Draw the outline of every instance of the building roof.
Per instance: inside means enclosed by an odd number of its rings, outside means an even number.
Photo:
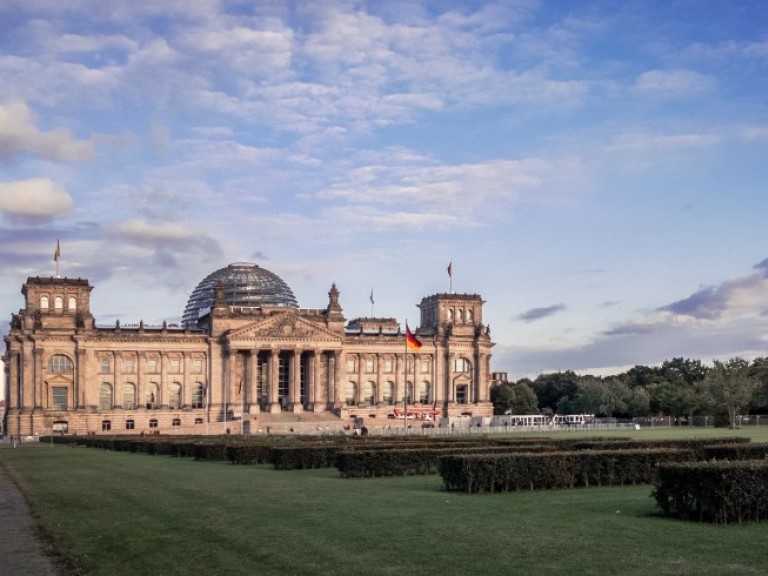
[[[240,308],[283,307],[297,308],[298,304],[290,287],[278,276],[272,272],[253,263],[237,262],[215,271],[207,276],[199,283],[190,296],[183,314],[182,324],[186,326],[195,326],[199,318],[211,309],[214,303],[215,285],[222,285],[227,305]]]

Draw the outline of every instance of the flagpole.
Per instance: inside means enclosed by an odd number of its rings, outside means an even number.
[[[409,348],[408,339],[408,331],[409,331],[407,319],[406,320],[406,328],[405,351],[405,362],[404,371],[405,375],[403,391],[403,407],[404,429],[404,435],[407,435],[407,392],[408,364],[408,352]]]

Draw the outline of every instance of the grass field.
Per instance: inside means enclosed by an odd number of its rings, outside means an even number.
[[[465,495],[443,491],[439,476],[345,480],[334,470],[280,472],[263,465],[245,466],[29,443],[18,449],[0,447],[0,461],[24,491],[41,525],[84,575],[290,574],[301,575],[446,575],[547,574],[695,575],[768,574],[768,524],[717,526],[669,520],[659,516],[649,487],[599,488],[486,495]],[[684,430],[657,429],[621,434],[634,437],[750,435],[756,441],[768,441],[768,430]]]

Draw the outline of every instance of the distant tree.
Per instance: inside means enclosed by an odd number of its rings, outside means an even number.
[[[491,390],[491,400],[494,406],[494,414],[503,414],[507,413],[516,414],[539,414],[538,400],[532,388],[531,381],[526,378],[515,383],[504,383],[496,387]]]
[[[768,414],[768,358],[764,357],[760,357],[753,360],[750,367],[750,375],[754,378],[756,387],[750,406],[750,412],[754,414]]]
[[[579,384],[574,398],[562,406],[572,413],[593,414],[597,416],[605,416],[623,417],[628,415],[628,401],[631,395],[631,391],[625,382],[616,377],[612,377],[604,379],[591,376],[583,376]],[[559,410],[562,405],[558,404]]]
[[[638,365],[630,369],[626,374],[626,382],[630,388],[636,388],[641,387],[647,389],[653,385],[662,382],[664,379],[660,372],[660,368]]]
[[[716,361],[701,384],[702,397],[709,403],[711,408],[725,412],[728,424],[732,427],[737,426],[737,418],[748,405],[753,396],[756,386],[756,381],[754,375],[750,373],[750,366],[747,361],[739,357],[733,357],[726,362]]]
[[[563,402],[567,402],[575,397],[580,378],[572,371],[543,374],[537,377],[533,383],[533,389],[538,399],[538,404],[543,411],[545,408],[562,413],[558,409],[558,405],[563,397],[567,399]]]
[[[641,417],[651,415],[650,406],[650,396],[647,390],[641,386],[630,390],[630,394],[627,400],[627,408],[628,416],[633,417]]]
[[[660,375],[668,382],[673,385],[682,385],[693,386],[704,380],[709,369],[698,360],[686,359],[682,357],[664,361],[659,371]]]

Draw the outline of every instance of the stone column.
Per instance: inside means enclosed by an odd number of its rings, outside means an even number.
[[[384,405],[383,396],[382,384],[383,370],[382,366],[383,362],[383,355],[377,353],[376,358],[376,375],[375,386],[374,405],[379,407]]]
[[[301,400],[301,363],[302,351],[299,349],[294,349],[291,361],[290,378],[290,394],[291,408],[294,413],[298,413],[303,412],[303,406]]]
[[[345,362],[345,355],[343,351],[336,351],[333,356],[334,360],[332,398],[334,408],[341,407],[342,385],[342,375],[346,369]]]
[[[43,370],[43,349],[38,347],[36,343],[32,353],[34,363],[32,373],[32,394],[30,397],[32,400],[30,407],[34,409],[48,407],[51,398],[44,398],[45,391],[44,387]],[[51,395],[52,393],[49,389],[48,393]]]
[[[86,378],[87,367],[86,350],[79,348],[76,351],[76,360],[73,397],[73,408],[78,409],[84,407],[85,403]]]
[[[269,369],[269,381],[268,385],[269,389],[268,397],[269,409],[269,413],[280,413],[282,410],[279,400],[279,350],[275,349],[270,350]]]

